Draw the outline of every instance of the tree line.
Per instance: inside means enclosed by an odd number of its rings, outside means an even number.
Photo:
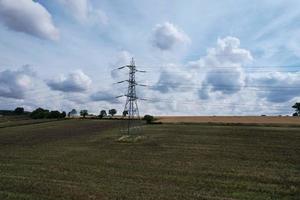
[[[31,118],[36,119],[59,119],[69,117],[69,118],[79,116],[85,118],[89,115],[88,110],[82,110],[78,113],[76,109],[72,109],[67,115],[65,111],[60,112],[60,111],[55,110],[51,111],[46,109],[40,108],[35,109],[34,111],[30,112],[25,111],[23,107],[17,107],[14,111],[8,110],[0,110],[0,114],[3,115],[23,115],[25,114],[30,116]],[[101,110],[98,116],[97,117],[101,119],[104,118],[109,117],[113,117],[117,114],[117,110],[115,109],[109,109],[108,112],[105,110]],[[292,116],[300,116],[300,102],[297,102],[291,107],[295,109],[295,111]],[[143,119],[151,123],[154,119],[154,117],[150,115],[145,115]],[[125,117],[128,115],[128,111],[123,111],[122,116]]]
[[[69,117],[73,117],[80,116],[84,118],[85,118],[89,115],[88,110],[80,110],[79,114],[76,109],[72,109],[68,114],[67,116]],[[108,111],[108,115],[106,111],[107,110],[101,110],[98,116],[100,118],[104,118],[109,116],[112,117],[116,115],[117,114],[117,110],[115,109],[111,109],[109,110]]]
[[[34,119],[54,119],[65,118],[66,116],[66,112],[61,112],[56,110],[52,111],[50,111],[46,109],[41,108],[37,108],[37,109],[32,112],[31,111],[30,117]]]
[[[88,110],[80,110],[79,114],[76,109],[72,109],[67,115],[65,111],[63,111],[61,112],[56,110],[52,111],[46,109],[40,108],[38,108],[36,109],[30,113],[30,117],[34,119],[51,119],[58,118],[56,119],[70,117],[68,118],[80,116],[84,118],[85,118],[90,115],[90,116],[94,116],[95,118],[95,115],[91,115],[89,114]],[[103,118],[108,116],[113,117],[116,113],[117,115],[117,110],[115,109],[109,109],[107,114],[105,110],[101,110],[99,115],[98,116],[99,118]],[[20,108],[16,108],[16,113],[20,113],[24,112],[24,108],[23,110],[20,110]]]

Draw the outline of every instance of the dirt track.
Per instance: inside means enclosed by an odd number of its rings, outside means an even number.
[[[300,117],[290,117],[282,116],[284,117],[274,116],[275,117],[267,116],[162,116],[157,118],[159,122],[168,123],[217,123],[248,124],[285,124],[296,125],[300,125]]]

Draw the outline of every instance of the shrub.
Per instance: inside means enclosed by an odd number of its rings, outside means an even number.
[[[144,120],[148,123],[146,124],[150,124],[154,121],[154,117],[150,115],[146,115],[143,117],[143,121]]]
[[[60,113],[59,111],[51,111],[51,112],[48,110],[41,108],[37,108],[39,109],[34,110],[30,115],[31,118],[36,119],[46,119],[44,118],[53,119],[64,118],[66,117],[66,113],[64,112]]]
[[[51,111],[49,114],[48,118],[60,118],[61,113],[58,111]]]
[[[60,114],[60,118],[65,118],[66,116],[66,112],[64,111]]]
[[[42,108],[37,108],[37,109],[33,111],[30,115],[31,118],[35,119],[39,119],[48,118],[49,116],[49,110],[46,110]]]
[[[123,113],[123,117],[126,117],[128,114],[128,110],[124,110]]]
[[[88,114],[88,110],[81,110],[80,113],[80,114],[84,119]]]
[[[101,118],[102,120],[102,118],[107,116],[107,114],[105,110],[101,110],[100,113],[99,118]]]
[[[109,109],[109,114],[113,117],[117,112],[117,110],[115,109],[111,109],[110,111]]]
[[[15,114],[19,115],[24,114],[24,108],[22,107],[17,107],[14,111]]]

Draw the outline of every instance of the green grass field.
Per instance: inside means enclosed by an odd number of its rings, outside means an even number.
[[[288,127],[239,126],[166,124],[145,126],[141,131],[144,137],[139,141],[132,143],[121,143],[116,141],[120,136],[119,128],[121,121],[81,120],[66,120],[60,121],[0,128],[0,200],[13,199],[57,199],[149,199],[239,199],[260,200],[275,199],[282,200],[289,199],[300,200],[300,127]]]

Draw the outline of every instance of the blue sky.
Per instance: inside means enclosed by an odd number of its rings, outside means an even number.
[[[119,0],[21,0],[17,1],[0,0],[0,109],[10,109],[20,105],[30,110],[40,106],[50,109],[69,110],[73,108],[80,109],[87,109],[97,114],[100,110],[115,107],[122,111],[124,99],[117,101],[112,97],[124,92],[124,86],[113,85],[117,80],[127,78],[120,74],[111,74],[111,70],[121,65],[127,65],[133,55],[137,64],[149,72],[138,79],[152,86],[138,91],[140,95],[152,101],[140,103],[142,113],[174,115],[233,115],[288,114],[292,112],[291,105],[300,99],[300,71],[300,6],[300,2],[295,0],[252,0],[235,0],[211,1],[191,0],[184,1],[176,0],[133,0],[129,1]],[[268,108],[271,103],[274,109]]]

